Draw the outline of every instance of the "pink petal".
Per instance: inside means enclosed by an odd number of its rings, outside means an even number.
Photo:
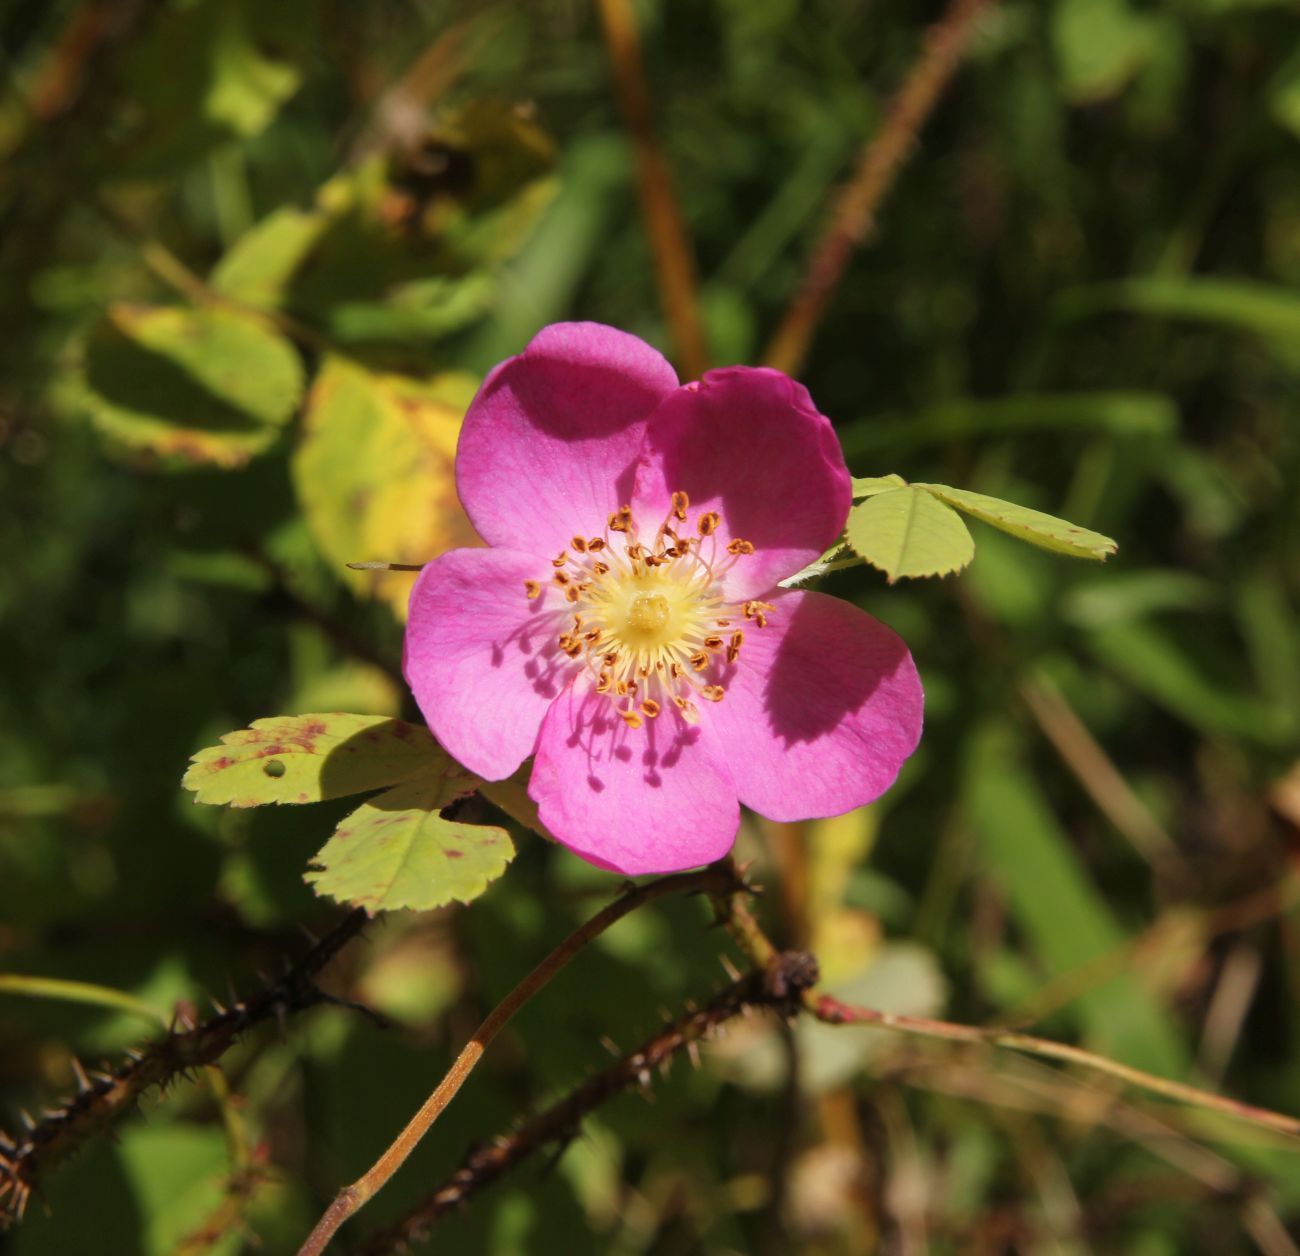
[[[647,426],[643,462],[638,469],[634,513],[641,533],[652,533],[666,515],[672,491],[686,491],[690,500],[688,529],[693,531],[700,512],[717,511],[721,518],[719,553],[733,537],[751,541],[758,552],[741,557],[727,579],[728,593],[739,598],[757,596],[816,559],[841,535],[851,502],[851,480],[830,422],[817,411],[804,387],[775,370],[735,367],[708,372],[699,383],[678,389],[659,407]]]
[[[595,323],[554,324],[542,330],[519,356],[507,360],[490,373],[466,414],[457,452],[456,471],[459,496],[479,535],[490,544],[554,554],[574,535],[590,536],[603,530],[608,515],[631,499],[634,462],[642,441],[645,419],[678,384],[673,369],[657,351],[632,335]]]
[[[787,821],[841,814],[876,799],[888,788],[920,739],[924,695],[908,648],[894,632],[848,602],[812,591],[770,594],[774,606],[765,629],[747,628],[739,659],[721,679],[726,696],[707,710],[707,736],[728,766],[743,803],[770,819]]]
[[[424,568],[413,587],[404,648],[404,672],[428,726],[449,753],[472,772],[492,781],[510,776],[532,752],[546,710],[569,683],[577,667],[558,651],[555,640],[569,618],[548,589],[538,600],[527,599],[524,581],[546,577],[535,556],[501,549],[447,551]]]
[[[711,754],[699,728],[688,726],[671,710],[635,729],[628,728],[605,695],[596,694],[586,678],[581,678],[549,710],[540,732],[529,793],[538,804],[540,819],[561,842],[594,865],[633,875],[668,872],[704,865],[722,857],[732,846],[740,822],[736,793],[727,770]]]

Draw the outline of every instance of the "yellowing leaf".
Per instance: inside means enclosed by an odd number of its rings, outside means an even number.
[[[255,721],[250,728],[224,735],[220,745],[201,750],[194,756],[182,782],[199,803],[248,807],[276,803],[308,803],[383,788],[425,773],[444,774],[452,770],[451,762],[424,728],[386,717],[331,713],[273,717]]]
[[[854,506],[849,515],[845,536],[853,549],[870,563],[886,573],[891,583],[901,578],[950,574],[968,565],[974,555],[974,545],[968,530],[958,514],[933,496],[912,486],[887,489]]]
[[[89,337],[85,354],[84,385],[92,419],[107,436],[128,448],[166,462],[238,467],[271,444],[296,407],[303,387],[302,365],[295,350],[284,338],[254,316],[222,308],[193,309],[116,304]]]
[[[331,839],[312,861],[316,868],[305,875],[317,893],[373,912],[399,909],[430,910],[453,900],[467,902],[481,894],[514,857],[514,847],[507,833],[499,828],[466,824],[444,818],[438,811],[476,783],[456,772],[444,777],[426,777],[404,783],[368,801],[342,821]]]
[[[340,357],[327,360],[308,400],[303,437],[293,459],[293,478],[310,530],[320,549],[355,591],[385,599],[403,620],[414,574],[388,571],[350,572],[344,564],[369,561],[422,564],[445,550],[479,543],[455,495],[453,461],[461,420],[476,385],[469,376],[443,375],[427,382],[394,375],[378,375]]]
[[[914,486],[955,507],[1020,539],[1058,553],[1102,561],[1117,550],[1117,543],[1113,539],[1047,514],[982,494],[935,484],[919,484]]]

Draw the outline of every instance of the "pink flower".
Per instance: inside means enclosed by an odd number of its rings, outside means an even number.
[[[704,865],[726,854],[737,834],[740,802],[775,820],[835,815],[871,801],[888,788],[919,740],[924,699],[911,655],[893,632],[850,604],[820,593],[782,590],[776,584],[816,559],[841,533],[851,501],[851,483],[836,436],[803,387],[776,371],[735,367],[682,387],[663,356],[631,335],[595,323],[553,324],[489,375],[466,415],[455,462],[459,495],[486,548],[448,551],[425,567],[412,592],[404,671],[432,732],[455,758],[486,780],[504,779],[535,755],[529,790],[544,823],[561,842],[593,864],[633,875]]]

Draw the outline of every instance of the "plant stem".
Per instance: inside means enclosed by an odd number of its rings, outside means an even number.
[[[687,230],[673,186],[670,169],[654,133],[650,99],[631,0],[597,0],[605,40],[614,71],[614,86],[622,113],[635,148],[642,215],[655,259],[658,287],[678,363],[687,379],[698,379],[709,365],[707,345],[699,311],[695,267]]]
[[[815,332],[856,248],[865,243],[874,233],[878,211],[915,145],[916,137],[951,78],[968,43],[977,16],[992,0],[953,0],[944,17],[928,31],[921,54],[890,105],[883,126],[863,150],[854,176],[839,194],[830,222],[816,248],[801,288],[791,302],[765,353],[764,363],[792,375],[800,371]]]
[[[634,1085],[648,1086],[655,1070],[665,1068],[676,1053],[699,1042],[729,1020],[756,1007],[771,1007],[788,1014],[797,1011],[801,993],[817,974],[807,955],[794,952],[775,957],[771,968],[751,971],[713,997],[705,1006],[675,1019],[655,1036],[587,1080],[532,1120],[470,1151],[447,1182],[424,1199],[398,1223],[372,1237],[362,1250],[364,1256],[384,1256],[419,1240],[436,1220],[464,1204],[469,1198],[504,1175],[528,1155],[551,1142],[565,1143],[577,1133],[584,1118],[610,1099]]]
[[[1300,1137],[1300,1118],[1252,1105],[1141,1070],[1081,1048],[1017,1032],[961,1024],[899,1014],[846,1004],[828,995],[809,995],[805,1000],[806,1009],[823,1022],[836,1025],[870,1025],[932,1039],[1002,1047],[1079,1066],[1188,1105],[1215,1111],[1295,1137]]]
[[[427,1133],[481,1059],[489,1044],[514,1015],[596,937],[629,913],[658,898],[674,893],[707,892],[718,897],[742,892],[743,886],[730,863],[719,863],[698,871],[668,876],[629,890],[565,938],[496,1006],[471,1037],[442,1080],[391,1145],[359,1180],[341,1190],[299,1250],[298,1256],[320,1256],[337,1230],[384,1186]]]

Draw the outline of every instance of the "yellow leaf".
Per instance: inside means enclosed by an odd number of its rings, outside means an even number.
[[[455,490],[453,462],[461,421],[477,382],[465,375],[444,375],[428,380],[372,372],[351,361],[335,357],[325,363],[308,399],[303,437],[293,461],[294,483],[312,535],[326,558],[336,565],[342,578],[360,594],[385,600],[403,620],[414,573],[347,570],[347,562],[425,563],[448,549],[480,544],[460,506]]]

